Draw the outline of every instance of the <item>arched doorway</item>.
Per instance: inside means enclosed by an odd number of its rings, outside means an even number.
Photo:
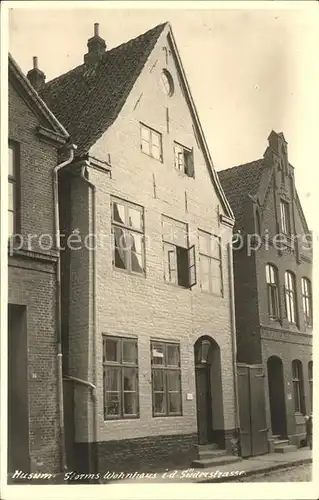
[[[276,356],[271,356],[267,362],[269,393],[270,412],[271,418],[272,434],[278,436],[283,437],[287,437],[286,420],[286,416],[285,395],[284,386],[283,367],[282,360]]]
[[[214,441],[214,430],[218,430],[223,429],[223,408],[222,389],[221,372],[220,349],[217,343],[211,338],[207,336],[202,336],[196,342],[194,346],[195,364],[196,392],[197,416],[198,438],[199,444],[206,444]]]

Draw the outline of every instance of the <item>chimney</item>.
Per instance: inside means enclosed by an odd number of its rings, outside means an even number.
[[[33,58],[33,69],[28,72],[27,74],[27,78],[35,90],[38,91],[42,89],[45,83],[46,76],[45,75],[38,67],[38,59],[35,55]]]
[[[106,50],[106,44],[104,39],[99,36],[99,23],[94,23],[94,36],[88,40],[87,47],[88,45],[88,53],[84,55],[84,63],[88,64],[98,62],[96,61],[101,60]]]

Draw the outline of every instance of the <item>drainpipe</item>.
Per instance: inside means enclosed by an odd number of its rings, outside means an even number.
[[[240,430],[239,409],[238,395],[237,372],[237,366],[236,362],[237,358],[236,328],[235,313],[234,288],[233,258],[232,246],[229,242],[228,247],[228,259],[229,281],[230,310],[231,328],[232,350],[233,372],[234,395],[235,397],[235,421],[236,429]]]
[[[92,362],[93,364],[92,369],[93,383],[92,385],[96,388],[97,381],[96,372],[96,364],[97,360],[96,351],[96,342],[97,328],[96,324],[97,312],[96,310],[97,306],[96,301],[97,279],[96,252],[96,186],[88,180],[85,174],[90,163],[86,161],[86,164],[82,166],[81,173],[82,180],[92,189],[92,231],[94,242],[92,249],[93,253],[93,260],[92,264],[93,270],[92,296],[93,310],[92,317],[93,315],[93,335],[92,344],[93,358]],[[97,400],[96,393],[93,399],[93,442],[97,444],[92,446],[97,446],[98,422]],[[96,461],[95,466],[95,472],[98,472],[97,467],[97,449],[94,457]]]
[[[78,147],[71,143],[68,159],[57,165],[53,169],[53,186],[54,208],[54,227],[56,239],[56,248],[58,252],[56,270],[56,322],[57,334],[56,338],[57,344],[57,368],[58,390],[59,429],[60,431],[60,467],[63,472],[67,470],[65,441],[64,418],[63,385],[62,358],[62,329],[61,306],[61,259],[60,236],[59,206],[58,185],[58,172],[73,161],[74,157],[74,152]]]

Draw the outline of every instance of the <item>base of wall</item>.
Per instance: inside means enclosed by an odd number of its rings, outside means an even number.
[[[75,443],[75,463],[73,469],[80,473],[89,473],[98,472],[102,475],[109,473],[149,472],[160,471],[164,471],[168,469],[186,468],[190,467],[191,462],[197,458],[197,443],[198,445],[197,433],[183,435],[170,435],[146,437],[126,440],[107,441],[95,443]]]
[[[232,455],[236,455],[236,456],[240,455],[239,434],[238,429],[228,429],[212,430],[212,438],[213,442],[218,444],[219,448],[226,449],[227,453]]]

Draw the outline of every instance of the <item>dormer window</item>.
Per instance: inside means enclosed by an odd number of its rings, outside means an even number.
[[[281,199],[280,204],[280,218],[281,232],[287,235],[291,235],[290,215],[289,203]]]
[[[185,147],[175,142],[174,146],[175,168],[190,177],[194,177],[194,171],[193,150],[186,148]]]

